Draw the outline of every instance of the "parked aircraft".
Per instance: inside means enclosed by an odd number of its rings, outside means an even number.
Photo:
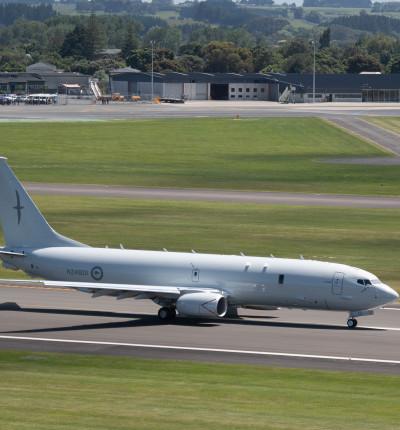
[[[30,276],[44,278],[37,281],[1,280],[0,285],[11,284],[69,288],[92,294],[93,298],[105,295],[114,296],[118,299],[150,299],[160,306],[159,317],[163,320],[173,319],[177,312],[184,316],[217,318],[224,317],[228,310],[242,307],[262,309],[275,309],[279,307],[343,311],[349,312],[347,327],[354,328],[357,324],[356,317],[373,314],[373,310],[398,299],[398,294],[371,273],[347,265],[309,260],[206,254],[100,248],[94,248],[60,235],[51,228],[7,164],[6,158],[0,157],[0,215],[6,246],[0,249],[0,257],[4,267],[14,270],[22,270]]]

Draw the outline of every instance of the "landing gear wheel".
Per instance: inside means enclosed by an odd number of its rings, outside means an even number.
[[[350,318],[349,320],[348,318],[347,324],[349,328],[355,328],[357,325],[357,320],[355,319]]]
[[[163,321],[168,321],[173,319],[176,317],[176,313],[175,308],[163,307],[159,309],[158,314],[159,318]]]

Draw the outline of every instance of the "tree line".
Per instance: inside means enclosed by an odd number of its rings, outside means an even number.
[[[63,15],[53,16],[41,22],[19,18],[12,25],[0,29],[0,71],[24,71],[27,65],[40,61],[52,63],[60,69],[93,75],[101,80],[108,80],[107,75],[111,70],[127,66],[144,71],[150,71],[152,48],[154,56],[154,70],[160,72],[218,72],[241,73],[250,72],[311,73],[313,69],[313,39],[316,43],[316,69],[318,73],[358,73],[362,71],[380,71],[384,73],[400,73],[400,43],[398,38],[381,32],[374,35],[360,32],[354,43],[338,44],[335,39],[344,31],[345,26],[358,26],[357,22],[366,22],[370,29],[374,28],[371,19],[383,19],[381,26],[397,30],[400,20],[378,16],[363,15],[332,20],[329,28],[319,28],[317,34],[309,34],[273,43],[259,36],[269,34],[264,22],[272,20],[274,26],[276,19],[266,16],[259,16],[251,22],[253,33],[250,28],[195,24],[186,24],[182,26],[170,26],[161,18],[138,15],[102,15],[97,17],[93,9],[89,16],[78,15],[74,16]],[[102,51],[106,48],[120,48],[119,54],[108,55]],[[386,20],[390,19],[391,28]]]
[[[23,18],[30,21],[37,21],[42,22],[56,15],[51,5],[41,4],[37,6],[33,6],[25,4],[19,3],[6,3],[4,4],[0,4],[0,25],[9,26],[13,24],[16,19]]]

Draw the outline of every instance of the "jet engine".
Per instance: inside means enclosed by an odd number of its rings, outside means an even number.
[[[197,293],[187,293],[178,298],[176,302],[176,308],[179,313],[186,316],[209,318],[224,317],[228,308],[227,299],[222,295],[217,293],[199,292]]]

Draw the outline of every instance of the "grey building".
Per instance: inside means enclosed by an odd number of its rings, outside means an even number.
[[[90,76],[79,73],[71,72],[66,72],[59,70],[53,65],[44,62],[40,62],[35,64],[31,65],[26,68],[26,72],[11,72],[13,73],[4,72],[0,73],[0,92],[5,93],[32,94],[43,92],[58,92],[62,89],[64,84],[76,84],[85,89],[90,89]]]
[[[152,89],[155,96],[166,98],[186,98],[192,100],[277,100],[279,96],[279,84],[290,85],[285,79],[272,77],[268,74],[256,73],[252,74],[216,73],[173,73],[169,72],[152,74],[129,68],[115,70],[110,73],[110,85],[112,95],[116,92],[128,97],[139,96],[143,99],[151,99]]]
[[[0,93],[11,93],[26,94],[32,92],[38,93],[45,85],[45,81],[39,74],[33,73],[11,72],[12,73],[4,72],[0,72]]]
[[[178,98],[185,97],[191,100],[258,100],[281,101],[286,99],[300,103],[313,102],[313,74],[245,73],[241,74],[227,73],[153,73],[153,94],[160,97],[171,98]],[[315,74],[315,102],[357,101],[374,102],[400,102],[400,75],[390,74],[391,75],[369,73],[361,74]],[[133,95],[137,95],[144,99],[151,99],[151,88],[152,74],[129,68],[112,71],[110,75],[111,93],[117,92],[129,98]]]
[[[342,101],[357,102],[400,102],[400,74],[395,74],[359,73],[361,74],[315,74],[315,102],[338,102]],[[313,74],[282,74],[270,73],[277,79],[286,80],[296,87],[294,97],[296,102],[311,102],[313,99]],[[285,89],[285,85],[279,85],[281,94]]]

